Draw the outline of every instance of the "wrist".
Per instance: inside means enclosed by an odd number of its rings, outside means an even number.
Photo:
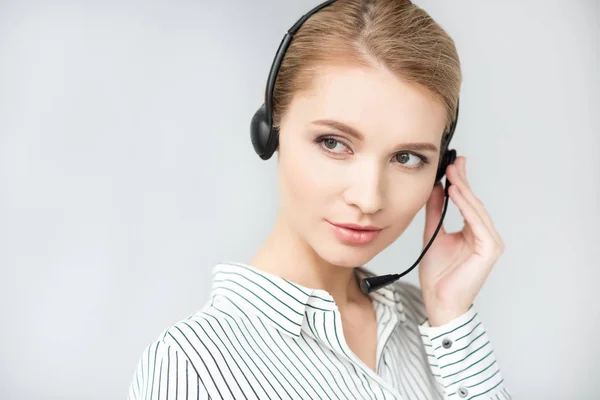
[[[454,304],[450,305],[448,303],[444,303],[428,300],[424,297],[424,303],[430,327],[435,327],[444,325],[467,312],[469,309],[470,305],[464,306]]]
[[[444,325],[448,323],[462,315],[468,311],[468,307],[467,309],[455,310],[438,310],[430,311],[427,309],[429,325],[432,327],[436,327]]]

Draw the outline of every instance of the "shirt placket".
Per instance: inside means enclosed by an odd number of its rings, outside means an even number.
[[[365,391],[369,394],[374,394],[377,399],[399,400],[403,400],[402,396],[391,384],[387,382],[354,354],[347,344],[344,337],[341,316],[338,310],[318,311],[320,310],[307,310],[306,315],[305,324],[303,324],[303,331],[323,345],[331,350],[344,360],[350,362],[356,372],[361,375],[359,378]],[[395,313],[391,313],[390,321],[381,328],[379,326],[381,315],[378,315],[378,337],[381,331],[382,346],[378,342],[377,357],[377,366],[382,356],[385,346],[398,320]]]
[[[398,325],[399,319],[396,310],[391,310],[385,306],[377,302],[375,307],[377,318],[377,332],[378,338],[376,356],[376,365],[377,375],[381,377],[381,364],[385,350],[387,347],[387,343]]]

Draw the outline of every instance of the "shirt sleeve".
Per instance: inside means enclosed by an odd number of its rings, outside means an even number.
[[[442,391],[445,399],[476,399],[480,400],[495,399],[512,399],[511,395],[505,386],[501,372],[486,331],[482,324],[478,314],[472,305],[466,313],[441,326],[431,327],[428,319],[419,325],[419,329],[431,370]]]
[[[156,340],[145,348],[139,360],[129,389],[127,400],[163,400],[168,398],[173,400],[194,399],[209,399],[210,397],[193,366],[186,356],[161,340]]]

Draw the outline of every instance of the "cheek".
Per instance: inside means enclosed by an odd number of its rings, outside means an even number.
[[[343,178],[340,174],[344,169],[336,168],[336,164],[320,150],[317,143],[313,143],[310,139],[302,137],[298,132],[296,136],[282,139],[280,146],[281,155],[280,162],[280,176],[290,195],[295,203],[302,206],[325,206],[328,199],[334,198],[339,191]]]
[[[412,190],[395,190],[388,202],[388,215],[394,222],[392,232],[397,236],[403,233],[406,228],[412,221],[416,215],[423,207],[426,203],[431,193],[432,188],[430,188],[421,181],[416,181],[411,184],[407,185]]]
[[[282,149],[279,167],[279,185],[281,189],[282,202],[287,205],[292,217],[295,215],[312,213],[317,212],[324,207],[329,192],[332,190],[330,185],[327,185],[327,181],[320,172],[319,164],[312,153],[305,148],[305,145],[299,145],[290,151],[286,148]]]

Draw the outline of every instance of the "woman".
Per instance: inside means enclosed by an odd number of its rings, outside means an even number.
[[[487,335],[472,303],[502,251],[504,245],[485,209],[470,188],[466,178],[466,158],[460,157],[444,171],[452,183],[447,192],[466,220],[462,232],[448,233],[442,228],[420,263],[419,276],[421,288],[399,281],[369,293],[360,289],[359,279],[374,275],[362,266],[398,238],[424,204],[426,208],[425,244],[435,233],[444,205],[444,189],[436,178],[444,136],[455,122],[461,78],[459,61],[453,41],[425,12],[406,0],[342,0],[324,3],[294,27],[299,28],[280,65],[275,63],[273,98],[254,116],[253,130],[262,129],[260,120],[271,112],[278,135],[270,147],[278,152],[279,213],[274,227],[264,244],[247,263],[221,263],[214,267],[210,299],[200,311],[168,328],[144,350],[130,387],[130,399],[289,399],[424,399],[451,398],[510,399]],[[270,158],[259,138],[254,131],[253,142],[262,158]]]

